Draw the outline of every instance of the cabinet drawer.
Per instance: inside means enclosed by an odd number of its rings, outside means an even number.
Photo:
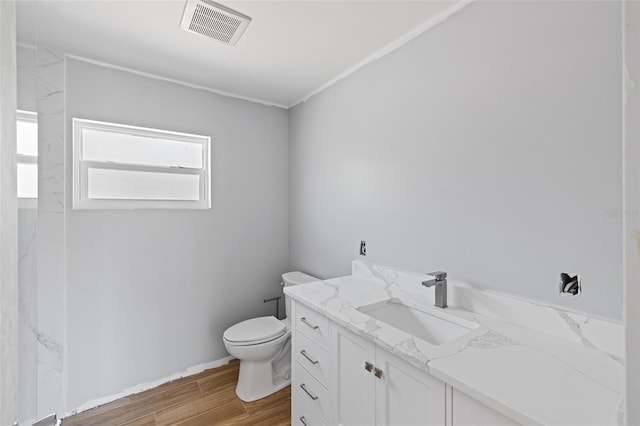
[[[293,396],[292,401],[292,411],[291,426],[323,426],[324,424],[316,414],[301,400],[297,396]]]
[[[330,411],[330,401],[327,389],[314,378],[298,363],[292,382],[292,394],[300,399],[316,413],[321,420],[326,420]]]
[[[299,303],[297,303],[295,309],[295,328],[303,333],[322,348],[326,350],[328,348],[329,336],[329,319]]]
[[[294,359],[312,375],[316,379],[323,385],[328,388],[329,378],[329,359],[328,352],[313,342],[301,332],[296,332],[294,355]]]

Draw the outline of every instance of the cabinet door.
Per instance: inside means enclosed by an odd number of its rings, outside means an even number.
[[[519,424],[493,409],[470,397],[463,393],[453,389],[452,394],[453,407],[452,420],[453,426],[514,426]]]
[[[445,400],[446,396],[446,385],[425,372],[379,348],[376,351],[376,367],[382,370],[381,378],[375,378],[376,396],[376,425],[401,425],[405,426],[416,425],[444,425],[446,414]]]
[[[374,375],[365,369],[365,363],[370,363],[372,367],[375,363],[375,347],[373,343],[367,341],[353,333],[336,324],[331,324],[331,381],[332,417],[330,423],[336,425],[352,426],[375,425],[374,394],[375,390]]]

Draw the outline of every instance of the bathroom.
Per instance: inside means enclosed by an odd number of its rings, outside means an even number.
[[[227,364],[232,358],[223,341],[224,331],[246,319],[276,315],[275,297],[283,297],[282,274],[296,270],[324,280],[352,275],[352,260],[424,273],[446,270],[453,302],[456,283],[575,313],[612,325],[619,399],[610,414],[617,424],[640,424],[639,353],[638,277],[639,131],[640,38],[638,3],[631,1],[225,1],[221,4],[252,18],[234,47],[180,28],[186,0],[141,2],[1,1],[2,175],[1,193],[2,344],[0,424],[31,425],[53,413],[64,418]],[[82,167],[75,154],[75,119],[206,137],[203,199],[197,207],[149,206],[129,200],[117,205],[82,202]],[[36,196],[15,198],[15,182],[6,171],[16,169],[15,110],[37,113],[37,171]],[[577,296],[560,292],[561,273],[581,279]],[[419,288],[420,294],[432,297],[434,288]],[[279,298],[279,317],[283,318],[283,300]],[[524,311],[501,314],[525,317]],[[29,159],[18,156],[18,167]]]

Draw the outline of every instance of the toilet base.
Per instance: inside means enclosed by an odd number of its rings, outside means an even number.
[[[240,366],[236,392],[237,396],[243,401],[248,402],[256,401],[274,393],[289,385],[291,381],[291,330],[285,327],[285,333],[273,340],[255,344],[241,345],[229,341],[223,338],[228,353],[240,360]]]
[[[240,369],[236,391],[237,396],[244,402],[252,402],[261,399],[274,393],[291,384],[290,373],[287,378],[276,378],[274,381],[273,372],[272,361],[247,361],[241,360],[240,365]]]

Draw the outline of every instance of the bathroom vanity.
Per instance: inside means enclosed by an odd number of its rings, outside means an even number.
[[[426,275],[377,266],[359,261],[353,263],[353,275],[289,288],[285,292],[292,300],[292,425],[505,425],[528,424],[616,424],[623,383],[622,361],[613,353],[618,349],[609,337],[622,331],[618,324],[592,319],[585,320],[578,315],[456,285],[450,286],[450,307],[443,310],[433,306],[433,290],[420,286]],[[541,329],[526,328],[512,319],[488,315],[491,308],[501,312],[518,312],[520,320],[530,321],[530,315],[542,318]],[[587,323],[581,330],[570,325]]]
[[[392,354],[387,350],[321,315],[301,303],[295,302],[293,352],[294,361],[292,380],[292,425],[322,425],[326,424],[347,425],[442,425],[473,424],[468,421],[479,421],[485,425],[513,425],[518,424],[488,407],[457,391],[442,381]],[[459,418],[453,411],[454,397],[456,401],[455,407],[461,411],[460,423],[451,421]]]

